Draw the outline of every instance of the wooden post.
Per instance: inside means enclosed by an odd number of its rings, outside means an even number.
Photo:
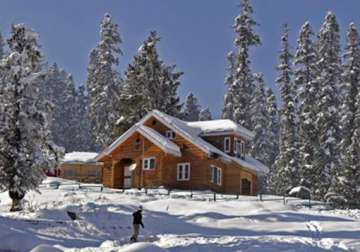
[[[284,192],[283,199],[283,204],[286,205],[286,196]]]

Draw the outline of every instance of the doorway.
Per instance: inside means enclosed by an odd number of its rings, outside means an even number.
[[[136,167],[136,163],[132,163],[134,162],[130,159],[126,159],[124,160],[123,161],[123,187],[124,189],[128,189],[132,187],[132,178],[133,172]]]
[[[251,193],[251,181],[247,180],[249,179],[243,178],[245,179],[241,179],[241,193],[244,195],[250,195]]]

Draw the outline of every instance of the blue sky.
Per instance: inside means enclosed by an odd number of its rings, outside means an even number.
[[[124,72],[140,44],[147,36],[151,30],[157,30],[162,39],[159,45],[159,53],[166,63],[177,64],[179,70],[184,71],[180,93],[183,98],[190,91],[200,98],[200,103],[204,106],[209,106],[215,116],[219,116],[223,104],[224,84],[224,77],[227,64],[225,56],[232,47],[234,36],[231,26],[234,18],[239,12],[239,0],[100,0],[63,0],[59,1],[39,0],[0,0],[0,30],[7,37],[11,23],[25,23],[39,33],[43,50],[49,63],[56,62],[73,76],[78,85],[86,81],[86,70],[89,52],[95,45],[98,40],[99,32],[99,23],[105,12],[111,13],[115,21],[119,24],[121,36],[123,40],[122,49],[124,53],[119,68],[119,72]],[[255,17],[259,24],[257,30],[262,39],[262,46],[252,50],[253,70],[259,72],[263,72],[268,85],[277,91],[275,83],[277,58],[280,47],[281,24],[288,22],[290,29],[291,42],[294,49],[298,30],[305,21],[309,20],[317,32],[323,20],[325,13],[330,10],[336,13],[341,29],[342,35],[345,35],[348,24],[353,21],[360,27],[360,0],[253,0]]]

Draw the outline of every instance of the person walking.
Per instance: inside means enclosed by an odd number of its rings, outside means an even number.
[[[140,231],[140,225],[143,229],[144,227],[144,225],[142,221],[142,213],[143,207],[140,205],[138,209],[138,210],[133,213],[133,234],[131,238],[130,237],[130,241],[135,242],[137,242],[139,233]]]

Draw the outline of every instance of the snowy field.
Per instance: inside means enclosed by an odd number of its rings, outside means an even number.
[[[247,197],[243,196],[238,199],[232,196],[224,197],[219,196],[216,202],[212,201],[212,195],[200,192],[191,199],[188,192],[173,192],[170,197],[159,193],[146,195],[133,190],[123,193],[121,191],[105,189],[102,193],[99,187],[82,187],[70,181],[48,178],[41,187],[41,194],[29,193],[26,198],[25,211],[17,213],[9,213],[10,201],[6,193],[0,193],[0,251],[30,251],[38,245],[43,244],[42,248],[34,249],[34,251],[65,251],[69,252],[82,251],[152,251],[257,251],[360,251],[360,211],[326,210],[321,204],[310,209],[304,206],[302,201],[295,199],[289,199],[288,204],[284,205],[280,197],[266,196],[262,202],[256,197]],[[145,229],[141,230],[140,243],[130,244],[132,213],[139,204],[143,204]],[[72,221],[65,211],[77,212],[79,220]],[[60,181],[60,189],[53,188],[54,180]]]

